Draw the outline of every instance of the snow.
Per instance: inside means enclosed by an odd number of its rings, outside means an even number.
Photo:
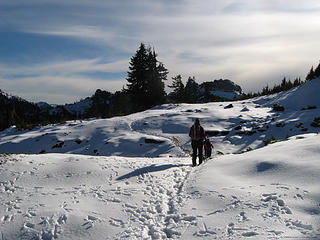
[[[286,92],[244,101],[200,104],[163,105],[144,112],[108,119],[89,119],[39,127],[29,131],[17,131],[14,126],[0,132],[0,219],[1,239],[174,239],[320,239],[320,182],[320,141],[319,128],[311,125],[320,115],[319,107],[320,98],[314,89],[319,88],[319,80],[314,80],[304,85]],[[199,117],[214,146],[214,156],[197,167],[191,167],[189,129],[195,117]],[[282,113],[272,110],[273,104],[283,105],[285,109]],[[307,106],[317,106],[309,110]]]
[[[237,92],[238,91],[230,92],[218,90],[214,90],[216,91],[210,91],[210,92],[212,95],[220,97],[224,99],[233,100],[235,98],[239,98],[237,97],[241,96],[241,93]]]
[[[219,236],[218,239],[239,239],[250,236],[257,235],[259,239],[268,239],[278,237],[288,239],[310,237],[319,238],[320,200],[319,178],[320,174],[319,160],[320,149],[318,144],[320,140],[320,134],[307,134],[297,137],[292,137],[288,141],[276,143],[260,149],[239,155],[227,155],[206,162],[204,167],[195,170],[192,178],[187,181],[185,190],[190,197],[182,210],[189,214],[197,214],[199,221],[193,226],[189,227],[185,233],[186,238],[191,238],[196,231],[198,235],[213,236]],[[208,230],[202,229],[202,224],[209,226]],[[216,233],[211,235],[208,231]]]
[[[288,91],[283,92],[279,94],[273,95],[266,97],[261,98],[264,99],[269,99],[267,105],[271,105],[276,104],[286,106],[287,110],[291,110],[298,111],[302,109],[306,109],[309,107],[315,107],[320,108],[320,103],[319,99],[320,99],[319,93],[320,85],[320,78],[317,78],[302,85],[296,88],[294,88]]]

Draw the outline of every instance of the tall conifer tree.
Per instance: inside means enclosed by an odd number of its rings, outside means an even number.
[[[172,77],[173,82],[171,83],[173,84],[167,87],[173,88],[172,98],[174,102],[180,103],[184,101],[184,91],[185,89],[184,84],[183,84],[181,75],[176,75],[178,76]]]
[[[185,92],[186,102],[189,103],[196,103],[198,99],[198,95],[199,87],[198,83],[195,81],[195,77],[189,77],[186,84],[185,88]]]
[[[157,60],[157,56],[155,51],[141,43],[141,44],[135,55],[131,58],[127,80],[128,82],[126,91],[130,94],[136,111],[147,109],[156,105],[164,103],[166,98],[166,94],[164,88],[164,80],[167,80],[167,76],[168,72],[162,63]]]

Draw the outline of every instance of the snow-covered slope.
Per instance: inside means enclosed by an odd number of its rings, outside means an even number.
[[[313,108],[313,107],[320,108],[320,93],[319,95],[320,87],[320,78],[317,78],[302,85],[298,87],[281,93],[268,96],[260,98],[255,102],[264,106],[271,106],[275,104],[279,105],[284,106],[287,111],[300,111],[304,109]]]
[[[320,189],[319,185],[320,169],[320,134],[308,134],[292,137],[286,141],[273,144],[258,150],[239,155],[227,155],[209,161],[201,168],[196,169],[186,183],[185,191],[189,198],[181,211],[189,215],[197,214],[197,224],[192,225],[185,231],[184,235],[188,240],[195,236],[203,237],[210,239],[217,237],[217,239],[245,239],[250,236],[256,239],[320,239]]]
[[[0,133],[0,153],[70,153],[91,155],[153,157],[162,155],[183,156],[185,152],[190,151],[190,140],[188,135],[189,129],[195,117],[200,117],[204,127],[214,144],[216,150],[225,154],[230,153],[237,153],[263,146],[272,139],[282,140],[294,135],[320,131],[316,124],[312,124],[316,118],[320,117],[320,95],[313,89],[320,89],[320,79],[317,79],[290,91],[271,96],[262,97],[245,101],[199,104],[163,105],[147,111],[123,117],[117,117],[109,119],[93,119],[82,121],[71,121],[61,124],[36,128],[31,131],[19,132],[13,127]],[[272,110],[274,103],[285,107],[284,112],[277,112]],[[300,97],[303,93],[305,97]]]
[[[61,124],[40,127],[29,131],[18,132],[14,127],[0,132],[0,152],[17,154],[0,154],[0,230],[2,239],[164,239],[168,238],[191,239],[320,239],[320,144],[319,126],[320,122],[319,97],[313,89],[318,88],[319,80],[315,80],[288,92],[246,101],[200,104],[163,105],[144,112],[110,119],[91,119],[84,121],[72,121]],[[193,168],[188,153],[190,149],[189,129],[195,117],[200,117],[204,127],[215,146],[215,156],[198,167]],[[274,103],[283,106],[285,110],[281,112],[272,110]],[[295,109],[294,104],[302,93],[305,94]]]

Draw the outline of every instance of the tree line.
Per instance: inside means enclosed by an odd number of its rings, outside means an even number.
[[[254,93],[250,92],[246,94],[243,95],[242,99],[247,99],[259,96],[268,95],[288,90],[301,85],[307,82],[320,77],[320,61],[319,63],[315,70],[314,70],[313,66],[312,66],[305,79],[306,80],[301,80],[301,78],[295,78],[292,82],[291,80],[286,78],[286,77],[283,78],[280,84],[279,84],[274,85],[271,89],[268,85],[264,87],[261,91]]]
[[[168,71],[162,62],[158,60],[154,49],[141,43],[134,56],[130,58],[129,66],[129,70],[127,74],[127,83],[122,90],[112,93],[99,89],[91,96],[86,99],[92,102],[90,106],[85,112],[71,112],[67,110],[66,106],[49,107],[46,109],[41,108],[37,105],[29,102],[17,97],[8,97],[0,91],[0,131],[14,124],[21,129],[34,127],[34,125],[55,123],[68,120],[89,118],[94,117],[105,118],[125,115],[136,112],[145,110],[164,103],[200,103],[226,100],[212,94],[212,82],[197,83],[195,77],[189,77],[184,85],[181,75],[177,75],[172,78],[172,83],[168,86],[173,91],[167,95],[165,91],[165,82],[167,79]],[[240,86],[231,84],[234,89],[242,93],[241,98],[248,98],[280,92],[300,85],[315,78],[320,77],[320,63],[315,69],[312,67],[304,81],[297,77],[294,81],[284,78],[280,84],[270,88],[266,86],[260,92],[254,93],[243,94]],[[217,81],[227,81],[222,79]]]

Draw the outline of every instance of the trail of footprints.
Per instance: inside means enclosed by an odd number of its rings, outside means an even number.
[[[173,168],[165,171],[163,176],[159,177],[150,173],[147,173],[137,176],[137,183],[145,185],[142,191],[146,197],[141,207],[130,203],[124,203],[124,210],[129,216],[129,221],[131,223],[126,226],[126,230],[119,235],[119,238],[140,239],[155,239],[178,238],[181,236],[182,232],[181,224],[194,224],[196,219],[194,216],[180,215],[177,212],[178,208],[182,205],[185,198],[181,190],[182,186],[190,171],[190,169],[186,167]],[[115,222],[123,227],[123,223]],[[116,219],[112,219],[113,224]]]
[[[231,211],[234,212],[239,212],[239,214],[234,217],[235,222],[230,222],[225,228],[225,234],[221,233],[223,229],[216,228],[216,232],[212,231],[213,235],[220,231],[220,236],[224,234],[226,238],[232,238],[251,237],[262,234],[272,238],[281,236],[286,238],[290,238],[290,236],[283,235],[283,231],[275,229],[268,229],[258,226],[257,227],[249,216],[250,214],[259,215],[265,221],[276,222],[279,227],[285,226],[285,227],[299,232],[303,235],[301,236],[312,237],[316,239],[320,237],[320,228],[303,222],[304,221],[295,218],[294,214],[284,199],[294,199],[303,201],[308,193],[308,191],[299,189],[300,188],[278,184],[270,184],[274,187],[275,191],[271,193],[262,193],[260,196],[260,201],[251,202],[252,198],[250,190],[247,196],[238,197],[234,195],[228,196],[227,194],[223,194],[216,191],[211,191],[212,194],[216,194],[218,198],[223,199],[224,201],[229,199],[230,203],[224,208],[215,210],[207,214],[207,217],[218,217],[220,213]],[[265,185],[260,185],[259,188],[265,187]],[[208,233],[201,235],[208,236]],[[279,189],[282,193],[277,193]],[[289,190],[286,194],[284,190]],[[230,193],[229,189],[223,189],[226,190]],[[238,187],[234,187],[235,190]]]
[[[110,184],[108,189],[98,186],[88,186],[81,184],[72,187],[72,189],[56,188],[54,192],[47,191],[40,186],[33,190],[25,189],[15,183],[24,174],[36,175],[38,170],[34,167],[31,171],[11,172],[10,180],[0,181],[0,192],[6,195],[6,201],[0,196],[1,204],[5,210],[0,217],[0,224],[4,226],[20,218],[23,222],[21,233],[21,239],[35,239],[50,240],[57,239],[63,231],[63,226],[68,223],[68,215],[79,202],[79,196],[89,196],[106,203],[120,204],[128,216],[128,220],[105,216],[100,219],[94,214],[86,216],[81,226],[85,230],[90,230],[98,223],[108,224],[122,230],[116,237],[120,239],[124,238],[139,239],[154,239],[181,238],[188,226],[195,226],[198,230],[194,232],[194,236],[201,237],[214,237],[218,234],[227,238],[242,238],[253,237],[263,233],[275,238],[283,236],[284,232],[278,229],[263,229],[253,224],[250,215],[253,211],[266,221],[277,221],[280,225],[299,232],[304,236],[319,237],[320,228],[295,218],[292,210],[286,201],[291,198],[303,203],[309,192],[292,186],[273,184],[274,192],[261,193],[260,199],[253,198],[249,187],[247,196],[228,195],[230,189],[213,190],[208,193],[213,195],[225,201],[229,201],[225,208],[217,209],[208,212],[206,216],[195,216],[178,213],[179,209],[187,198],[182,188],[191,171],[191,167],[173,167],[159,174],[145,173],[136,176],[137,182],[141,187],[134,189],[118,186],[116,179],[119,175],[117,167],[112,164],[101,164],[101,168],[111,169],[111,174],[107,178],[106,182]],[[38,216],[37,209],[46,207],[45,204],[38,203],[25,209],[21,208],[22,202],[34,194],[47,195],[68,194],[73,201],[60,203],[61,210],[49,216]],[[222,229],[206,225],[206,217],[217,217],[222,213],[235,210],[239,213]],[[141,204],[131,201],[138,192],[142,190],[145,197]],[[123,164],[127,164],[132,169],[140,169],[143,165],[124,160]],[[202,193],[195,191],[193,197],[201,196]],[[23,196],[18,192],[24,192],[25,199],[17,196]],[[256,187],[263,189],[264,184]],[[130,184],[126,180],[122,180],[126,184]],[[257,199],[254,203],[251,199]]]
[[[0,192],[7,194],[6,199],[12,199],[9,201],[2,201],[2,205],[5,205],[6,212],[0,216],[0,224],[4,226],[17,219],[22,223],[19,237],[23,239],[35,239],[50,240],[57,239],[63,232],[63,226],[68,223],[68,214],[74,210],[79,202],[79,198],[86,196],[103,202],[122,205],[123,210],[129,217],[129,221],[106,216],[102,218],[95,217],[99,214],[88,215],[83,221],[80,227],[86,231],[93,229],[96,223],[106,224],[123,229],[118,236],[120,238],[128,237],[150,239],[177,237],[182,234],[177,228],[182,222],[194,224],[196,218],[192,216],[178,215],[177,210],[182,203],[184,198],[182,190],[183,184],[190,171],[188,167],[174,167],[163,172],[164,176],[157,176],[156,174],[146,173],[136,176],[138,184],[143,184],[137,189],[133,189],[119,186],[116,179],[119,178],[118,167],[113,164],[101,163],[100,167],[111,171],[110,175],[106,177],[106,181],[110,186],[105,188],[102,186],[89,186],[85,184],[81,184],[66,188],[64,187],[57,187],[50,190],[40,186],[22,188],[15,183],[22,175],[26,174],[36,177],[39,173],[39,167],[32,167],[29,171],[15,172],[11,172],[10,180],[0,182]],[[25,205],[23,202],[36,196],[59,196],[66,195],[67,202],[62,202],[58,206],[61,210],[57,210],[45,216],[38,215],[38,211],[47,206],[43,203],[33,203]],[[145,197],[141,204],[136,205],[129,201],[137,193],[141,194],[142,190]],[[126,164],[133,170],[141,168],[141,164],[134,163],[130,161],[124,160],[120,164]],[[64,177],[68,178],[72,178],[73,174],[69,173]],[[26,209],[21,209],[20,204],[25,207],[30,206]],[[125,180],[123,181],[127,186],[129,181]],[[46,176],[49,178],[53,176]],[[16,196],[23,196],[22,198]]]

